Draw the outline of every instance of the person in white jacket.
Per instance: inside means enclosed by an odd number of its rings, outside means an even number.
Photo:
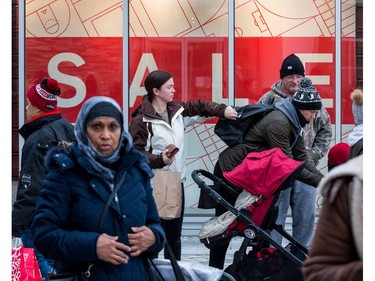
[[[193,102],[178,102],[173,100],[175,92],[173,76],[168,72],[161,70],[154,70],[146,78],[144,83],[147,93],[143,98],[142,104],[132,113],[133,120],[132,120],[129,131],[133,138],[133,143],[135,147],[146,155],[149,161],[149,164],[152,169],[160,169],[176,171],[180,172],[182,193],[184,189],[183,183],[186,177],[185,151],[184,136],[185,128],[204,121],[210,117],[224,117],[230,119],[236,119],[238,113],[230,106],[209,101],[201,100]],[[184,209],[184,200],[182,200],[182,211],[180,217],[169,220],[162,219],[162,225],[166,234],[167,240],[177,260],[181,260],[181,237]],[[178,148],[179,152],[173,156],[169,156],[169,149],[166,147],[171,144]],[[169,259],[169,255],[164,251],[164,257]]]

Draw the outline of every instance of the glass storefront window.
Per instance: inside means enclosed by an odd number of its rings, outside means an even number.
[[[163,0],[159,1],[149,0],[115,1],[85,0],[76,2],[58,1],[33,1],[25,3],[25,65],[19,72],[25,71],[25,88],[48,75],[58,80],[62,84],[61,107],[62,113],[73,123],[83,101],[94,95],[106,95],[114,97],[120,104],[128,104],[130,108],[122,108],[131,121],[130,114],[140,103],[145,92],[143,81],[147,74],[154,69],[162,69],[173,73],[176,91],[175,100],[194,101],[200,99],[235,105],[254,103],[279,79],[279,71],[283,58],[292,53],[298,55],[304,63],[306,75],[310,77],[318,90],[331,117],[334,128],[332,144],[346,140],[354,125],[351,110],[350,92],[363,84],[358,69],[362,67],[362,46],[358,31],[362,16],[361,6],[354,0],[344,1],[268,1],[264,0],[248,1],[244,0],[230,1],[219,0],[209,1],[193,0],[189,1]],[[190,171],[201,168],[213,171],[219,152],[226,147],[213,132],[213,127],[217,119],[213,118],[200,125],[188,128],[186,132],[188,178],[186,184],[186,206],[192,209],[196,206],[199,190],[190,178]],[[337,3],[341,6],[341,39],[337,37],[335,19]],[[123,24],[128,24],[129,36],[129,48],[123,53]],[[228,32],[231,20],[230,15],[234,15],[234,38]],[[129,88],[123,89],[124,73],[128,73]],[[234,57],[230,55],[230,39],[234,39]],[[326,172],[326,160],[322,159],[319,168]],[[124,13],[128,14],[129,22],[123,23]],[[230,74],[234,76],[234,85],[230,83]],[[337,52],[337,40],[341,42]],[[234,73],[228,72],[233,65]],[[127,67],[127,71],[123,72],[123,66]]]

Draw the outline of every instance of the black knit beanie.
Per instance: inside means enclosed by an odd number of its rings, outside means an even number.
[[[289,75],[293,75],[293,74],[305,76],[305,72],[303,64],[299,57],[294,54],[291,54],[283,60],[280,71],[280,77],[281,79],[286,76]]]
[[[93,120],[96,118],[101,117],[109,117],[113,118],[118,121],[122,128],[123,124],[123,118],[121,112],[112,104],[108,102],[99,102],[91,109],[86,118],[85,123],[85,127]]]

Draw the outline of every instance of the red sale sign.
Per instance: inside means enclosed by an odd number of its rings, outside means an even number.
[[[56,38],[26,38],[26,89],[46,76],[51,76],[60,82],[62,93],[59,100],[59,106],[64,116],[74,123],[81,106],[86,99],[96,95],[112,96],[122,106],[124,98],[128,99],[130,107],[128,113],[133,111],[140,102],[145,92],[143,85],[144,79],[149,72],[156,69],[163,69],[173,74],[176,90],[175,99],[184,101],[202,99],[228,103],[228,37],[165,37],[143,37],[129,38],[129,53],[124,58],[122,52],[122,37],[91,37],[87,38],[77,37],[58,37]],[[260,96],[270,89],[271,85],[279,79],[279,71],[282,59],[291,53],[298,54],[305,66],[305,72],[313,81],[334,123],[334,108],[336,95],[335,84],[335,47],[334,38],[326,37],[241,37],[235,39],[235,56],[234,65],[235,77],[234,90],[236,106],[256,102]],[[341,95],[342,99],[342,124],[353,124],[349,95],[356,85],[355,66],[355,37],[342,41],[342,68],[341,72],[343,84]],[[123,75],[123,60],[129,64],[129,87],[123,91],[122,87]]]

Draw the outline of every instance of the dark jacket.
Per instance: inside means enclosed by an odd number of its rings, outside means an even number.
[[[321,110],[317,112],[316,117],[303,128],[304,132],[304,138],[305,148],[307,153],[313,160],[317,167],[319,160],[323,158],[327,153],[330,147],[332,136],[332,126],[330,117],[323,104]],[[271,90],[263,95],[259,100],[258,103],[266,104],[269,103],[275,103],[287,98],[287,95],[282,92],[281,87],[281,81],[277,81],[271,86]]]
[[[225,149],[219,156],[219,163],[223,172],[230,171],[240,164],[249,152],[258,152],[278,147],[284,152],[286,156],[292,159],[305,162],[305,167],[297,179],[301,181],[316,187],[324,176],[315,166],[311,158],[309,158],[305,152],[303,138],[301,137],[302,129],[298,119],[296,110],[292,104],[290,99],[288,98],[275,104],[275,109],[252,126],[245,135],[245,144],[241,144],[236,146]]]
[[[87,270],[87,262],[93,262],[90,280],[105,281],[122,281],[126,280],[139,281],[146,281],[144,266],[141,257],[130,257],[128,264],[115,265],[99,260],[96,251],[96,245],[98,237],[101,233],[119,237],[118,241],[129,246],[128,235],[131,227],[146,225],[155,233],[156,243],[145,252],[154,256],[163,248],[165,241],[165,236],[160,224],[160,220],[152,194],[150,179],[153,174],[146,161],[145,157],[133,147],[126,154],[122,151],[120,159],[114,169],[115,185],[122,174],[126,173],[126,177],[117,194],[118,200],[113,200],[106,216],[101,231],[97,229],[102,212],[111,193],[110,188],[103,181],[100,174],[93,174],[91,165],[75,143],[70,153],[65,152],[55,149],[48,154],[47,161],[49,172],[44,183],[38,203],[32,229],[35,245],[45,257],[64,262],[62,271]]]
[[[25,140],[22,150],[21,168],[16,198],[13,206],[12,215],[12,235],[20,237],[24,230],[30,226],[34,215],[35,206],[38,199],[41,186],[46,173],[44,165],[44,159],[49,149],[55,146],[62,140],[72,142],[74,138],[73,126],[69,121],[62,117],[60,113],[48,115],[35,120],[22,126],[19,131],[20,134]]]

